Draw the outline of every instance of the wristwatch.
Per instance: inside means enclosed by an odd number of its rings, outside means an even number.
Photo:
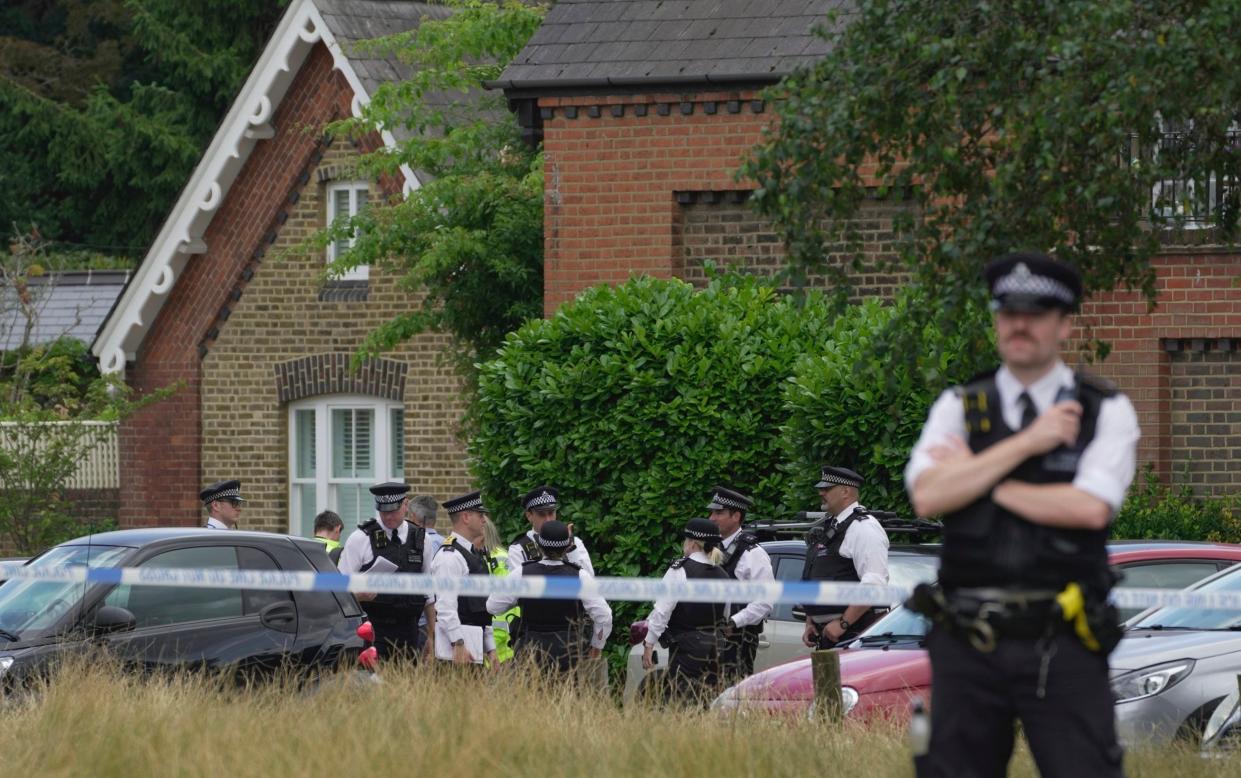
[[[456,647],[463,646],[465,641],[462,639],[458,639],[451,642],[451,646]]]
[[[839,622],[841,627],[842,633],[848,631],[851,625],[852,624],[842,617],[839,620]]]

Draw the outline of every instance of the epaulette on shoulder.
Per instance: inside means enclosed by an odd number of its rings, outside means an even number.
[[[358,529],[366,533],[378,526],[378,520],[373,517],[365,522],[358,525]]]
[[[1119,387],[1114,383],[1107,379],[1097,375],[1083,370],[1076,371],[1077,380],[1079,385],[1090,388],[1104,397],[1111,397],[1120,393]]]
[[[679,569],[683,567],[685,563],[688,559],[688,557],[681,557],[672,563],[671,566],[672,569]]]
[[[743,543],[745,547],[750,548],[758,546],[760,542],[759,538],[755,533],[744,531],[738,536],[738,543]]]
[[[959,397],[971,391],[977,391],[980,385],[992,381],[998,371],[998,367],[977,374],[961,384],[953,387],[953,390]]]
[[[519,544],[523,542],[523,538],[528,538],[528,537],[525,531],[521,532],[510,541],[509,545],[515,545]]]
[[[455,543],[446,543],[440,547],[439,551],[449,551],[456,552],[458,549]]]

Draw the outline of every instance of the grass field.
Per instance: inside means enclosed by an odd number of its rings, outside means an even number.
[[[13,776],[353,776],[392,775],[494,778],[501,776],[782,776],[797,777],[846,774],[872,778],[913,775],[901,730],[749,718],[723,719],[707,712],[620,708],[608,697],[508,677],[466,677],[436,668],[386,675],[381,686],[340,675],[311,692],[286,683],[242,691],[192,676],[147,681],[106,666],[68,666],[34,693],[0,703],[0,773]],[[1128,775],[1177,778],[1241,775],[1241,756],[1206,763],[1188,748],[1128,753]],[[1036,775],[1027,754],[1019,754],[1010,775]]]

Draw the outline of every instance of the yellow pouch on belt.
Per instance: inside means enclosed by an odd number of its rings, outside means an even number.
[[[1074,632],[1086,648],[1092,651],[1100,651],[1100,645],[1089,626],[1086,616],[1084,596],[1079,585],[1074,582],[1068,584],[1055,598],[1065,620],[1073,625]]]

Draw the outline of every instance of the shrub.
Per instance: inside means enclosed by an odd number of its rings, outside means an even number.
[[[837,464],[855,469],[866,478],[861,501],[870,507],[912,515],[903,482],[903,470],[932,404],[941,391],[998,364],[989,317],[982,305],[965,305],[956,326],[948,332],[925,326],[916,341],[921,347],[907,358],[894,357],[884,346],[891,327],[901,325],[907,310],[925,303],[912,288],[900,293],[895,305],[884,306],[874,300],[851,307],[834,322],[827,335],[828,348],[802,356],[784,390],[786,423],[782,427],[783,455],[791,489],[783,496],[790,505],[804,505],[817,499],[811,486],[821,464]]]
[[[676,532],[690,516],[703,515],[710,486],[728,483],[756,497],[755,515],[778,513],[787,478],[780,470],[780,429],[785,413],[781,390],[800,355],[821,350],[830,331],[831,317],[821,296],[809,295],[800,306],[754,278],[723,277],[698,292],[682,281],[638,278],[614,288],[602,286],[588,290],[549,319],[531,321],[509,336],[494,359],[480,365],[479,389],[471,413],[470,456],[476,474],[506,539],[525,526],[519,502],[520,493],[542,482],[560,486],[565,516],[587,540],[597,568],[611,575],[651,574],[662,569],[679,547]]]
[[[1211,498],[1198,498],[1188,485],[1174,486],[1162,484],[1149,465],[1138,479],[1113,523],[1112,534],[1114,538],[1197,540],[1217,542],[1241,543],[1241,495],[1236,494]]]

